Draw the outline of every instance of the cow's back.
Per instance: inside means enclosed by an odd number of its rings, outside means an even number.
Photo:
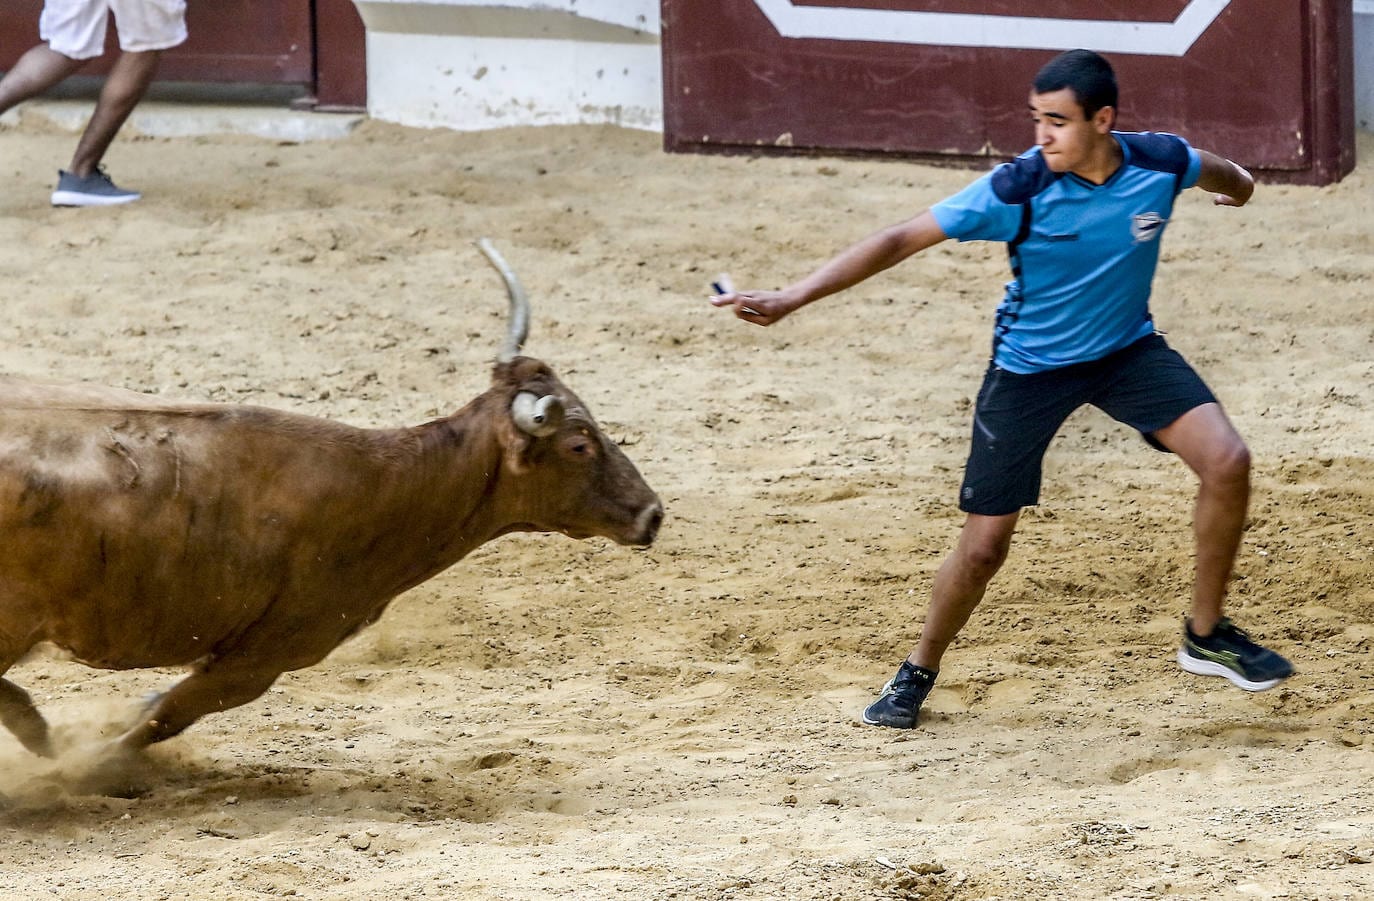
[[[296,589],[302,537],[320,534],[311,522],[329,517],[328,503],[353,483],[366,484],[369,477],[369,433],[336,423],[262,408],[207,404],[181,404],[134,392],[79,385],[45,385],[0,378],[0,629],[31,629],[94,665],[120,667],[184,664],[241,635],[276,602]]]
[[[213,408],[214,404],[191,404],[126,389],[93,384],[35,380],[0,374],[0,409],[17,409],[34,408],[47,409],[62,408],[121,409],[128,410]]]

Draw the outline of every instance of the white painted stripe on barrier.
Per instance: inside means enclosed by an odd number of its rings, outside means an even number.
[[[798,6],[791,0],[753,0],[781,36],[792,38],[861,41],[923,45],[1058,50],[1088,48],[1102,51],[1148,55],[1183,56],[1229,4],[1231,0],[1192,0],[1173,22],[1110,21],[850,8]]]

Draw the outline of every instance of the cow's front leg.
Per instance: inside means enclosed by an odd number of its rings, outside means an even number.
[[[53,752],[47,723],[35,706],[27,692],[7,679],[0,678],[0,720],[30,752],[43,757],[53,757]]]
[[[280,674],[279,670],[265,671],[241,667],[218,667],[212,663],[206,668],[193,673],[153,700],[136,723],[114,742],[122,751],[136,751],[179,734],[202,716],[242,705],[262,695]]]

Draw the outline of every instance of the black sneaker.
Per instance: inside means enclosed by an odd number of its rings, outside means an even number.
[[[1244,631],[1235,626],[1228,618],[1222,618],[1210,636],[1200,638],[1192,632],[1190,624],[1185,622],[1184,640],[1178,652],[1178,662],[1183,669],[1192,674],[1222,676],[1246,691],[1262,691],[1273,687],[1293,673],[1293,667],[1289,661],[1277,653],[1253,642]]]
[[[862,720],[865,724],[908,729],[915,727],[920,707],[930,692],[937,673],[904,661],[894,677],[885,684],[876,700],[863,711]]]
[[[115,185],[103,168],[97,167],[90,175],[83,177],[59,169],[59,181],[56,189],[51,196],[51,204],[56,207],[75,207],[117,205],[135,201],[141,198],[141,193],[120,188]]]

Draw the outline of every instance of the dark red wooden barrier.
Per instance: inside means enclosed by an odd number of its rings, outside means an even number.
[[[669,150],[736,151],[755,148],[888,153],[975,161],[1015,155],[1033,141],[1025,106],[1030,80],[1041,65],[1060,50],[1081,46],[1103,51],[1113,62],[1123,92],[1119,128],[1173,131],[1278,180],[1321,184],[1336,180],[1354,168],[1354,134],[1351,6],[1340,0],[663,0],[665,145]]]

